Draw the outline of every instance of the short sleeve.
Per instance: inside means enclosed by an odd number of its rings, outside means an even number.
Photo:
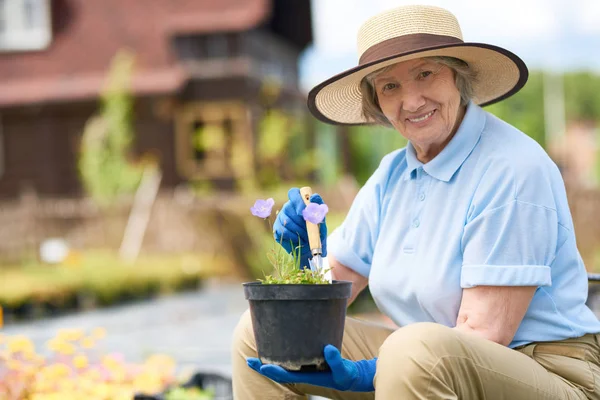
[[[504,205],[485,211],[466,224],[463,235],[463,263],[461,275],[461,287],[468,288],[480,285],[501,286],[551,286],[551,273],[550,266],[555,257],[558,231],[557,213],[554,209],[513,199]]]
[[[328,253],[333,255],[337,261],[365,277],[369,276],[374,249],[379,233],[380,225],[381,203],[390,172],[390,165],[394,152],[384,157],[377,169],[358,192],[344,221],[328,238],[327,244],[328,248]]]

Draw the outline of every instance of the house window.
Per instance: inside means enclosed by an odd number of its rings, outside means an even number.
[[[184,60],[219,59],[232,57],[236,55],[237,48],[236,37],[232,34],[221,33],[217,34],[186,36],[175,37],[174,40],[175,51],[180,58]]]
[[[252,160],[251,156],[252,136],[248,111],[243,105],[235,102],[191,103],[179,110],[176,119],[176,155],[179,172],[184,176],[193,179],[215,179],[247,176],[252,173]]]
[[[0,0],[0,50],[8,51],[31,50],[38,50],[46,48],[49,44],[51,40],[51,29],[49,0]]]
[[[206,36],[205,40],[205,44],[206,54],[207,58],[225,58],[229,56],[229,48],[228,37],[224,34],[215,34],[213,35]]]

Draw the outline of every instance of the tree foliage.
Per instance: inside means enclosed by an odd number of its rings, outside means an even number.
[[[541,72],[532,72],[526,85],[516,94],[509,98],[487,107],[485,109],[530,136],[545,148],[546,142],[544,115],[543,84],[543,76]]]
[[[573,73],[565,74],[564,80],[565,92],[565,104],[567,120],[574,121],[585,121],[594,122],[600,125],[600,75],[594,74],[590,72],[575,72]]]
[[[143,167],[130,162],[130,149],[134,135],[132,123],[132,114],[133,100],[129,92],[129,85],[133,67],[133,55],[127,52],[119,52],[113,60],[108,76],[107,86],[101,96],[101,104],[99,113],[90,118],[84,129],[78,163],[79,172],[86,192],[96,203],[102,206],[110,206],[119,196],[133,193],[137,187],[141,178]]]
[[[350,142],[350,159],[351,173],[362,186],[378,166],[383,156],[395,150],[406,146],[407,141],[400,133],[393,129],[380,126],[357,126],[349,128]]]

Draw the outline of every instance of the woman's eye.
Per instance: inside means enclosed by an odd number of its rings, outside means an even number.
[[[432,74],[432,71],[424,71],[420,72],[419,76],[421,77],[419,78],[425,78]]]
[[[382,92],[383,92],[395,89],[398,86],[394,83],[386,83],[382,88]]]

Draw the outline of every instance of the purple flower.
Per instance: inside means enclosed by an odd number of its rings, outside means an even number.
[[[270,216],[274,202],[273,198],[268,198],[270,199],[264,200],[260,199],[256,200],[254,206],[250,208],[252,215],[262,218],[266,218]]]
[[[318,224],[322,222],[328,212],[328,207],[326,204],[322,204],[310,203],[306,207],[302,212],[304,219],[314,224]]]

